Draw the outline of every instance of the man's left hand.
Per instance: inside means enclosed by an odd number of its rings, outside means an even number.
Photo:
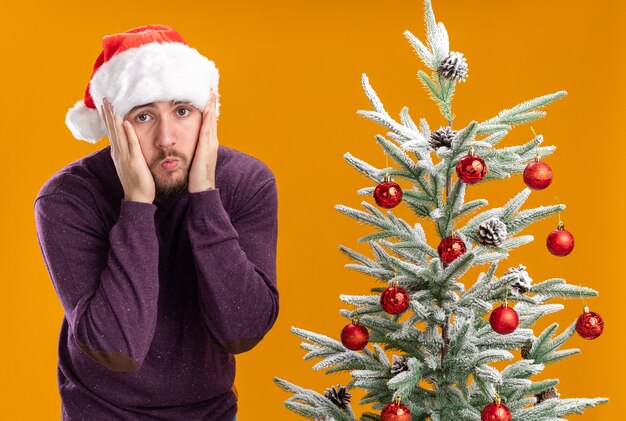
[[[211,91],[209,100],[202,114],[202,125],[200,129],[198,143],[197,143],[194,156],[189,173],[188,190],[191,193],[205,191],[211,188],[215,188],[215,174],[218,148],[216,107],[217,99],[215,92]]]

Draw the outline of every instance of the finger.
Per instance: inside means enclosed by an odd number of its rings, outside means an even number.
[[[107,105],[107,101],[104,97],[101,106],[102,118],[105,124],[105,126],[107,131],[107,135],[110,139],[111,136],[109,126],[108,116]]]
[[[125,132],[126,136],[128,140],[128,147],[130,156],[133,157],[140,158],[138,157],[144,158],[138,138],[131,123],[125,119],[123,122],[123,128]]]
[[[212,142],[216,141],[217,133],[217,109],[216,111],[217,103],[217,94],[213,93],[210,110],[211,110],[209,119],[210,125],[209,130],[210,128],[210,141]]]
[[[112,152],[117,153],[119,149],[115,135],[112,125],[112,118],[111,113],[110,104],[105,97],[103,100],[102,108],[104,120],[112,150]]]
[[[216,95],[213,88],[209,88],[209,94],[207,102],[205,109],[208,109],[209,112],[214,112],[215,109]]]
[[[213,115],[217,114],[216,113],[217,96],[215,92],[212,90],[211,89],[210,109]]]
[[[129,151],[128,140],[124,130],[122,127],[122,121],[121,117],[114,113],[113,117],[115,133],[118,140],[118,144],[120,152],[123,156],[129,156]]]
[[[201,128],[199,133],[198,146],[203,143],[207,143],[210,137],[211,132],[212,120],[212,114],[208,103],[202,114],[202,123]]]
[[[106,104],[106,108],[107,127],[109,134],[109,138],[111,142],[114,146],[117,153],[122,152],[119,135],[117,130],[116,130],[114,118],[114,112],[111,104],[107,99]]]
[[[106,98],[105,105],[106,113],[108,125],[109,137],[112,142],[115,146],[116,152],[126,155],[128,154],[128,150],[125,138],[121,138],[120,134],[122,131],[119,125],[118,118],[114,112],[112,104]]]

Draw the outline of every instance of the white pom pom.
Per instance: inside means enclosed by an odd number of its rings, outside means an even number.
[[[68,110],[65,121],[67,126],[75,138],[81,140],[94,144],[107,134],[105,126],[97,111],[97,110],[89,108],[85,105],[83,100],[79,100],[73,107]]]

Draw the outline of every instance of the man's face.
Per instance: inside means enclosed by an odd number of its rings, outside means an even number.
[[[136,133],[145,159],[155,181],[156,193],[155,201],[158,202],[186,191],[187,187],[189,170],[193,159],[202,121],[202,113],[188,102],[158,101],[137,107],[127,113],[124,119],[131,123]]]

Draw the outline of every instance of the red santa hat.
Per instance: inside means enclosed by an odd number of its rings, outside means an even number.
[[[124,116],[134,107],[157,101],[166,100],[188,101],[198,109],[203,110],[209,99],[210,90],[218,94],[219,73],[214,63],[203,56],[195,49],[189,47],[175,30],[163,25],[151,25],[135,28],[123,33],[105,36],[102,41],[103,49],[96,61],[91,78],[86,90],[84,99],[79,100],[66,114],[66,124],[76,139],[95,143],[108,133],[101,114],[102,101],[105,96],[112,105],[116,114]]]

